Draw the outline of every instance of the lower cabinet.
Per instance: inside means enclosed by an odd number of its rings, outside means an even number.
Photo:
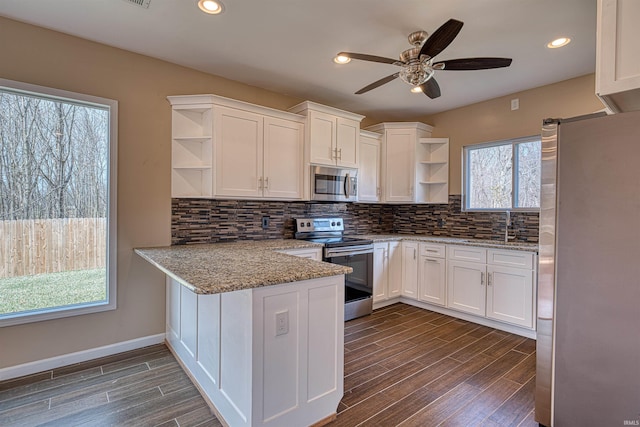
[[[402,260],[401,243],[397,241],[392,242],[380,242],[374,244],[373,288],[373,303],[378,302],[393,298],[400,296],[402,288],[402,273],[403,269]]]
[[[445,245],[437,245],[420,243],[419,247],[420,251],[418,278],[419,299],[422,301],[443,306],[446,304],[446,263],[444,257],[445,249]]]
[[[534,299],[534,281],[535,275],[534,254],[528,252],[464,247],[448,247],[447,288],[447,307],[472,314],[532,329],[535,310]]]
[[[403,266],[402,273],[402,295],[411,298],[418,299],[418,248],[419,244],[416,242],[402,241],[402,262]]]
[[[344,276],[332,276],[322,278],[211,295],[196,294],[169,276],[166,281],[166,341],[205,397],[215,408],[224,425],[247,427],[262,426],[296,426],[321,425],[333,416],[343,395],[344,359]]]
[[[448,245],[443,243],[405,240],[401,242],[380,242],[374,244],[373,290],[375,304],[401,295],[401,301],[426,303],[435,310],[455,317],[458,312],[460,317],[499,328],[503,325],[506,330],[530,336],[530,331],[534,329],[535,307],[536,257],[535,252],[467,246]],[[475,316],[469,319],[460,313]]]
[[[485,316],[486,298],[485,282],[486,268],[485,264],[480,264],[464,261],[449,261],[447,272],[448,285],[447,306],[451,308],[476,315]]]

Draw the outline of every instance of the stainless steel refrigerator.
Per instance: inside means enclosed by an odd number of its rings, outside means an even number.
[[[536,421],[545,426],[611,426],[640,425],[640,111],[606,116],[589,116],[565,120],[546,119],[543,128],[539,274],[538,289]]]

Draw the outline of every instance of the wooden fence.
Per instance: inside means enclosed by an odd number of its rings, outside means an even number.
[[[0,221],[0,278],[66,271],[100,268],[106,266],[106,218],[67,218],[65,219],[30,220]]]

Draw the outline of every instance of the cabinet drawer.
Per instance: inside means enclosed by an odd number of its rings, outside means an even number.
[[[474,247],[468,246],[447,246],[447,259],[464,261],[473,262],[486,263],[487,257],[487,250],[483,248]]]
[[[446,247],[444,244],[426,243],[419,243],[419,252],[421,256],[427,256],[439,258],[445,258],[446,252]]]
[[[534,267],[534,254],[530,252],[507,250],[500,250],[490,249],[488,252],[488,258],[487,263],[493,265],[497,265],[520,268],[533,269]]]

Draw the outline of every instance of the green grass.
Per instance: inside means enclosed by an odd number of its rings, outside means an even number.
[[[92,269],[26,276],[6,278],[0,279],[0,316],[12,313],[91,302],[106,300],[106,269]]]

